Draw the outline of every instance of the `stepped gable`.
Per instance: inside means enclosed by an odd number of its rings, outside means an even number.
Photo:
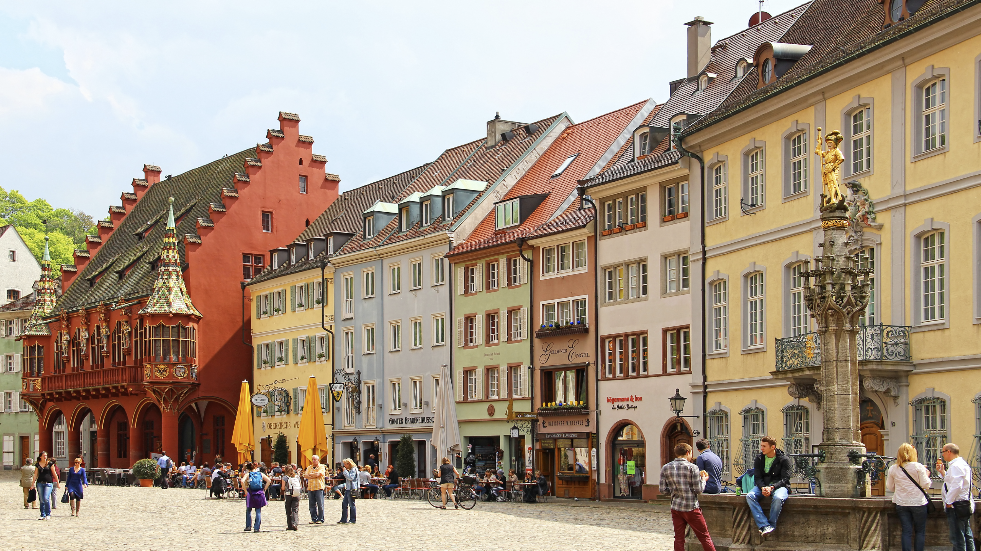
[[[499,201],[503,201],[521,196],[543,194],[548,195],[529,217],[522,221],[520,225],[502,230],[495,230],[495,219],[493,211],[479,223],[471,235],[452,249],[450,257],[511,242],[530,235],[573,202],[579,182],[589,174],[615,144],[641,110],[651,100],[645,100],[610,113],[567,127],[534,164]],[[577,155],[575,159],[558,177],[553,177],[554,172],[572,155]]]
[[[344,192],[313,222],[293,242],[303,242],[316,237],[322,237],[332,233],[357,234],[361,228],[362,213],[378,201],[392,201],[428,166],[424,165],[409,171]],[[321,261],[328,256],[325,250],[313,259],[307,259],[292,263],[287,263],[273,270],[270,265],[261,273],[249,281],[249,286],[282,276],[305,271],[319,266]]]
[[[713,45],[709,62],[699,75],[677,81],[673,92],[667,101],[661,105],[646,124],[651,127],[668,128],[672,118],[680,114],[686,114],[701,118],[710,113],[738,90],[745,78],[737,79],[734,73],[739,60],[748,59],[751,66],[753,56],[761,44],[779,40],[806,12],[810,3],[794,8],[731,36],[720,39]],[[625,144],[613,162],[609,164],[596,176],[587,182],[588,186],[599,185],[669,166],[678,162],[681,157],[679,152],[670,148],[669,138],[665,137],[650,154],[635,159],[632,143]],[[704,91],[698,91],[698,77],[706,72],[717,75]],[[746,74],[754,74],[751,70]]]
[[[157,276],[152,292],[144,308],[139,311],[141,315],[155,314],[174,315],[190,315],[201,317],[200,312],[193,306],[182,275],[181,260],[177,247],[176,228],[173,207],[174,198],[170,197],[169,213],[163,239],[163,246],[158,264]]]
[[[366,243],[360,230],[338,254],[347,254],[367,249],[393,244],[453,230],[454,223],[466,217],[472,208],[486,198],[494,183],[528,152],[529,148],[551,128],[565,114],[560,114],[513,129],[514,137],[488,148],[484,138],[447,150],[418,177],[415,182],[403,191],[399,201],[414,193],[424,193],[437,186],[449,186],[461,179],[486,182],[488,186],[484,192],[478,195],[468,204],[460,207],[453,219],[447,220],[441,216],[424,228],[418,222],[406,232],[399,232],[399,220],[398,215]],[[529,134],[526,128],[532,124],[537,125],[536,132]]]
[[[26,336],[46,336],[51,334],[48,325],[42,320],[54,309],[57,299],[56,282],[52,275],[51,262],[49,250],[49,238],[46,234],[44,249],[41,264],[41,275],[39,280],[35,285],[35,292],[29,295],[33,300],[32,313],[22,334]]]
[[[197,237],[198,218],[207,219],[210,203],[220,203],[222,188],[234,186],[233,179],[236,171],[242,171],[247,158],[255,153],[254,146],[234,154],[160,181],[148,187],[139,200],[92,257],[77,273],[52,312],[70,311],[104,302],[121,301],[151,295],[157,276],[151,263],[159,258],[164,247],[165,224],[161,223],[168,211],[170,197],[174,197],[174,203],[178,254],[183,262],[185,251],[185,237]]]
[[[758,89],[755,72],[751,72],[741,80],[737,89],[720,107],[685,131],[684,135],[688,135],[751,107],[821,74],[832,70],[843,64],[868,54],[890,42],[902,38],[943,20],[970,6],[981,3],[979,0],[928,0],[909,18],[883,29],[883,7],[880,0],[857,0],[851,3],[829,0],[813,0],[807,9],[781,37],[773,40],[785,43],[811,45],[811,49],[784,74],[773,83]]]

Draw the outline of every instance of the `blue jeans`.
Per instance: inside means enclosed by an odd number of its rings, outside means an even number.
[[[261,507],[254,508],[255,514],[255,521],[253,526],[251,514],[254,509],[250,507],[247,507],[246,514],[246,530],[254,529],[256,532],[260,531],[261,517]]]
[[[896,509],[902,528],[902,551],[923,551],[925,546],[925,533],[928,514],[927,509],[927,505],[917,506],[901,506],[897,505]]]
[[[352,494],[351,490],[345,490],[342,505],[342,514],[340,522],[344,523],[348,521],[348,513],[350,510],[350,523],[356,523],[356,507],[355,500]]]
[[[953,546],[953,551],[975,551],[974,541],[970,523],[970,517],[965,519],[958,519],[953,508],[945,508],[949,531],[949,538]]]
[[[393,490],[397,489],[400,486],[397,484],[387,484],[382,487],[385,492],[386,496],[386,497],[390,497],[392,494]]]
[[[324,522],[324,490],[308,490],[308,504],[312,522]]]
[[[778,518],[782,509],[783,503],[789,496],[787,488],[783,487],[775,489],[771,494],[772,501],[771,502],[769,518],[764,515],[759,501],[763,497],[760,487],[754,487],[750,492],[746,494],[746,499],[752,515],[759,529],[763,529],[768,526],[775,529]]]
[[[51,495],[53,484],[51,483],[36,483],[36,488],[40,505],[40,516],[45,517],[51,515]]]

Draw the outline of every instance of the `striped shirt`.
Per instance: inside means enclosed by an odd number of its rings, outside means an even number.
[[[671,495],[671,509],[683,512],[691,511],[699,507],[697,496],[703,492],[705,483],[699,475],[698,467],[682,456],[664,465],[661,470],[659,492]]]

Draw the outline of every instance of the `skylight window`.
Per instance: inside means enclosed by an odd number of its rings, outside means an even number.
[[[558,168],[552,175],[551,178],[555,178],[561,175],[572,163],[578,155],[578,152],[568,157]]]
[[[514,199],[497,204],[495,208],[495,221],[496,229],[500,229],[520,224],[519,203],[519,199]]]

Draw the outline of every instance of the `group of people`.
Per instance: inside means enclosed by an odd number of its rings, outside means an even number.
[[[721,493],[722,460],[710,450],[710,443],[703,439],[695,443],[700,455],[694,460],[692,447],[684,442],[674,447],[675,459],[661,467],[660,491],[671,496],[671,511],[675,537],[674,551],[684,551],[686,527],[690,527],[706,551],[714,551],[714,545],[698,503],[700,493]],[[899,448],[896,461],[887,471],[886,490],[893,493],[892,497],[902,528],[902,551],[924,551],[929,501],[928,490],[932,482],[927,467],[917,462],[917,450],[905,442]],[[753,461],[753,486],[746,494],[747,505],[762,538],[774,533],[784,502],[788,499],[793,468],[790,457],[777,447],[775,439],[765,435],[761,440],[759,453]],[[949,537],[955,551],[975,551],[970,521],[974,511],[974,503],[971,494],[972,475],[970,466],[960,455],[959,447],[952,443],[944,445],[934,467],[936,472],[943,480],[941,494],[949,529]],[[760,503],[764,497],[771,497],[769,515],[765,514]]]
[[[46,451],[42,451],[35,462],[28,457],[21,468],[21,478],[20,483],[24,496],[24,508],[40,509],[40,516],[38,520],[50,520],[52,511],[57,508],[57,492],[61,487],[62,475],[55,460],[49,457]],[[88,483],[83,458],[80,456],[75,458],[71,466],[64,474],[65,487],[62,501],[69,503],[72,518],[79,516],[80,505],[84,495],[84,489],[88,487]]]

